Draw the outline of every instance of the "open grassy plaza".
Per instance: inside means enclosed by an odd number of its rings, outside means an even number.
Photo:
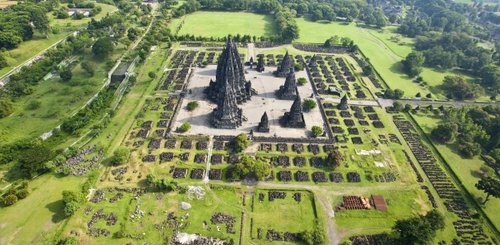
[[[400,34],[397,25],[367,26],[360,19],[346,20],[339,14],[335,21],[311,20],[312,13],[285,10],[280,1],[277,7],[250,1],[243,7],[204,6],[204,1],[174,1],[155,1],[95,3],[101,9],[87,28],[90,18],[60,18],[64,13],[49,12],[49,25],[60,32],[23,42],[16,48],[4,51],[8,66],[0,70],[1,77],[60,40],[62,44],[38,58],[50,66],[49,72],[32,84],[10,79],[25,87],[25,95],[13,96],[10,90],[0,95],[0,244],[58,244],[287,245],[300,245],[470,244],[493,245],[499,243],[500,194],[487,192],[478,182],[496,179],[494,140],[499,138],[499,104],[484,93],[475,100],[454,101],[443,88],[443,77],[460,74],[468,84],[478,78],[456,67],[445,70],[423,67],[420,81],[405,74],[402,62],[415,48],[416,39]],[[298,36],[287,40],[282,29],[295,22]],[[494,142],[490,144],[463,141],[466,129],[475,132],[470,139]],[[349,38],[345,44],[327,44],[333,36]],[[70,11],[76,3],[62,3],[61,11]],[[389,90],[403,91],[404,95],[389,97]],[[17,72],[22,75],[38,60]],[[435,132],[443,126],[448,134]],[[481,150],[469,151],[464,144]],[[13,3],[0,0],[0,6]],[[69,48],[65,53],[56,53],[63,48]]]

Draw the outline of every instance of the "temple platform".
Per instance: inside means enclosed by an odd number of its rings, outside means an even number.
[[[289,111],[293,101],[277,99],[275,92],[285,82],[285,78],[273,76],[272,72],[276,70],[276,67],[266,67],[263,73],[258,72],[255,70],[246,69],[245,77],[252,82],[252,86],[259,94],[252,96],[252,100],[237,106],[243,109],[243,116],[246,120],[243,121],[242,126],[236,129],[218,129],[211,126],[210,121],[210,115],[216,106],[216,104],[209,101],[203,91],[208,86],[210,79],[215,79],[216,69],[216,65],[210,65],[204,68],[195,68],[188,85],[188,90],[192,93],[187,93],[182,104],[173,127],[174,130],[185,122],[189,122],[192,128],[187,132],[181,135],[237,135],[241,133],[248,133],[253,129],[254,135],[259,136],[271,137],[275,136],[280,137],[303,138],[310,136],[311,126],[323,126],[324,122],[318,107],[309,112],[304,113],[304,119],[306,123],[306,128],[302,129],[298,128],[285,128],[280,126],[279,119],[284,113]],[[265,133],[255,132],[260,121],[262,114],[266,111],[269,118],[270,133]],[[310,82],[303,86],[298,86],[298,90],[302,99],[310,98],[313,91]],[[198,101],[199,107],[193,111],[186,110],[186,105],[192,101]],[[307,79],[307,75],[305,71],[296,72],[296,79],[303,77]]]

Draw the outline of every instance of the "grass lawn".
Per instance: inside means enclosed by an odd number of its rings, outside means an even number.
[[[4,207],[0,208],[0,244],[42,244],[44,238],[44,234],[51,228],[59,228],[64,225],[63,215],[62,190],[77,190],[84,179],[79,177],[65,177],[61,178],[57,177],[52,174],[46,174],[29,183],[30,194],[26,199],[22,200],[10,207]]]
[[[90,20],[90,18],[86,18],[79,20],[68,19],[62,20],[55,19],[51,13],[48,13],[48,17],[50,22],[51,28],[59,30],[58,34],[49,34],[48,38],[40,34],[36,34],[33,39],[21,43],[17,48],[3,52],[6,58],[9,66],[0,69],[0,76],[5,74],[15,67],[32,58],[39,53],[71,33],[71,31],[79,29],[86,26],[86,25]],[[116,10],[116,7],[111,5],[96,3],[97,5],[102,7],[102,11],[97,15],[94,18],[98,20],[105,16],[106,14]],[[0,2],[0,7],[3,2]]]
[[[67,31],[72,30],[74,30],[86,27],[87,23],[90,22],[91,18],[89,17],[77,20],[70,17],[65,19],[56,19],[50,12],[49,16],[49,20],[52,28],[55,28]],[[91,17],[97,20],[99,20],[105,16],[109,13],[117,10],[116,6],[105,4],[100,3],[96,3],[95,2],[96,6],[101,6],[102,10],[98,15]]]
[[[272,16],[241,12],[211,12],[199,11],[171,21],[171,29],[174,34],[181,25],[181,28],[177,34],[180,35],[191,34],[196,36],[213,37],[224,37],[229,34],[234,35],[239,34],[243,35],[247,34],[253,36],[271,36],[275,34],[276,27]]]
[[[40,81],[39,84],[33,87],[34,91],[31,95],[22,97],[15,101],[15,110],[13,114],[6,118],[0,119],[0,138],[3,143],[8,143],[19,139],[36,137],[51,130],[62,122],[62,120],[70,116],[79,110],[101,87],[107,75],[106,61],[98,60],[85,55],[85,59],[94,64],[95,70],[94,76],[90,77],[81,69],[80,65],[76,65],[73,69],[73,77],[71,81],[66,83],[60,81],[58,74],[44,81]],[[29,105],[35,102],[39,103],[38,108],[30,108]],[[121,52],[117,49],[112,59],[115,60]]]
[[[66,32],[55,34],[49,34],[48,38],[43,37],[37,34],[34,39],[27,41],[21,43],[18,48],[6,51],[3,53],[8,62],[8,66],[0,69],[0,76],[2,76],[8,72],[14,67],[19,65],[29,59],[32,58],[40,52],[63,38],[69,34]]]
[[[471,159],[464,158],[457,153],[456,146],[449,144],[439,144],[433,141],[433,143],[463,184],[472,195],[476,198],[485,198],[485,193],[477,189],[474,185],[481,179],[474,173],[477,171],[486,163],[479,157],[475,157]],[[500,227],[500,214],[498,211],[498,207],[500,207],[500,199],[496,198],[490,198],[490,199],[483,208],[483,209],[497,228]],[[440,120],[425,114],[420,113],[412,116],[428,135],[431,131]]]
[[[416,83],[401,71],[401,66],[400,62],[411,50],[412,39],[403,37],[395,32],[395,27],[387,27],[381,30],[359,27],[352,23],[348,24],[339,22],[323,23],[309,21],[303,18],[297,19],[300,32],[300,36],[297,42],[314,43],[322,43],[327,39],[335,35],[349,37],[355,42],[366,56],[371,59],[371,63],[384,79],[390,88],[394,89],[398,88],[405,91],[405,96],[413,97],[418,91],[422,94],[433,93],[435,98],[443,99],[445,98],[436,86],[440,85],[444,77],[453,73],[448,71],[444,72],[425,67],[421,75],[428,84],[428,87],[423,87]]]
[[[427,200],[426,194],[417,187],[407,190],[375,190],[368,193],[361,188],[356,191],[355,195],[361,195],[365,197],[369,197],[374,194],[383,195],[388,207],[388,212],[379,211],[374,209],[368,210],[349,210],[336,212],[334,219],[339,231],[344,237],[356,234],[362,234],[388,232],[398,219],[403,219],[426,213],[431,207]],[[334,200],[333,206],[342,201],[342,196],[336,196]]]

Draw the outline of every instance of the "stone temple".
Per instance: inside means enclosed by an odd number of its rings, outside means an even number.
[[[292,128],[305,128],[305,120],[304,120],[302,104],[300,96],[296,96],[296,97],[289,112],[287,112],[280,118],[280,122],[282,126]]]
[[[264,113],[261,118],[261,120],[257,128],[257,132],[262,132],[266,133],[270,131],[269,126],[269,121],[268,117],[267,112],[264,112]]]
[[[294,69],[294,62],[292,58],[287,51],[280,64],[275,72],[275,75],[279,77],[286,77],[291,69]]]
[[[276,95],[279,99],[288,100],[294,100],[297,96],[298,92],[297,91],[297,83],[294,70],[290,69],[285,81],[284,85],[280,86],[279,90],[276,91]]]
[[[229,35],[227,39],[226,46],[218,59],[215,82],[211,80],[209,86],[206,90],[206,94],[211,101],[219,104],[220,99],[227,91],[227,87],[229,87],[238,104],[248,101],[251,98],[252,94],[251,82],[245,80],[244,71],[244,67],[235,44]],[[228,86],[225,86],[227,82]]]
[[[212,113],[211,120],[211,125],[217,128],[230,129],[234,129],[242,125],[242,109],[238,108],[237,105],[236,98],[228,80],[226,80],[222,87],[223,93],[218,96],[217,107]]]

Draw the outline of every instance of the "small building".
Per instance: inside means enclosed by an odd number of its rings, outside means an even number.
[[[381,195],[373,195],[371,196],[373,204],[374,208],[380,211],[387,211],[387,205],[383,196]]]
[[[90,16],[90,11],[93,9],[89,8],[68,8],[67,11],[69,16],[71,16],[78,12],[79,13],[81,13],[86,17]]]
[[[128,74],[128,69],[130,65],[130,62],[126,61],[122,61],[112,74],[111,76],[110,87],[115,87],[119,85],[127,76]]]

